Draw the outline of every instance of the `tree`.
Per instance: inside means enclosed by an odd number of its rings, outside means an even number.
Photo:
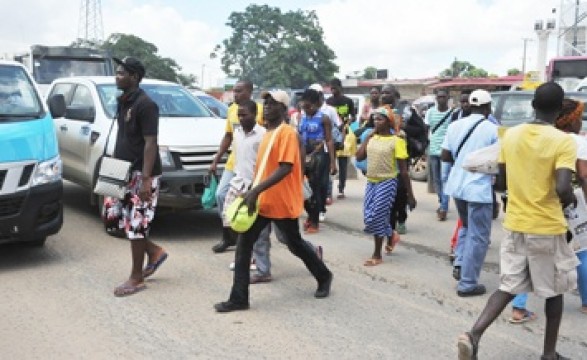
[[[153,44],[131,34],[114,33],[109,36],[100,47],[105,50],[108,50],[115,57],[122,58],[126,56],[132,56],[141,60],[145,66],[146,70],[146,77],[174,82],[178,82],[185,86],[193,85],[198,78],[192,74],[181,74],[181,68],[175,60],[158,55],[158,48]]]
[[[455,78],[462,77],[460,78],[481,77],[488,77],[489,74],[486,70],[476,67],[469,62],[465,61],[460,61],[456,59],[451,63],[450,67],[442,71],[440,74],[441,77],[451,77]]]
[[[521,73],[521,71],[520,70],[516,68],[512,68],[507,71],[507,75],[510,76],[520,75]]]
[[[373,67],[374,66],[370,66],[366,68],[365,67],[363,74],[363,78],[366,79],[376,79],[377,75],[377,68]]]
[[[210,58],[221,56],[222,69],[229,77],[247,78],[260,87],[288,87],[299,88],[313,82],[326,82],[338,71],[338,66],[334,64],[335,54],[323,41],[323,32],[315,12],[298,10],[283,13],[279,8],[266,5],[257,5],[251,4],[242,12],[231,12],[226,25],[233,29],[232,36],[214,48]]]

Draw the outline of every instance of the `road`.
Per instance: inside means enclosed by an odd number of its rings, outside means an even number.
[[[464,299],[457,296],[446,255],[455,217],[454,210],[449,213],[449,221],[441,223],[435,220],[435,197],[425,192],[425,183],[414,183],[419,204],[408,220],[408,232],[394,253],[381,266],[366,268],[362,264],[372,250],[372,241],[360,231],[363,179],[349,181],[346,198],[332,205],[320,233],[307,237],[311,242],[324,247],[325,261],[335,275],[331,297],[319,300],[312,297],[316,284],[300,261],[291,255],[283,245],[274,241],[272,252],[274,282],[251,286],[251,310],[226,314],[215,314],[212,305],[228,297],[232,276],[228,268],[235,252],[214,255],[210,249],[220,236],[220,222],[213,211],[158,214],[152,234],[153,239],[165,247],[171,256],[147,284],[147,290],[128,298],[115,298],[112,289],[127,277],[130,266],[130,251],[127,241],[108,236],[103,232],[95,209],[87,204],[87,193],[78,186],[65,183],[65,222],[61,233],[50,238],[42,249],[13,246],[0,246],[0,359],[249,359],[456,359],[456,337],[471,326],[485,304],[488,296]],[[536,359],[540,356],[544,328],[543,301],[531,296],[529,306],[540,314],[537,321],[521,325],[507,324],[508,309],[487,332],[481,343],[480,357],[484,359]],[[587,359],[586,317],[579,313],[579,297],[567,295],[558,351],[574,359]],[[503,234],[499,221],[494,221],[491,246],[481,280],[493,292],[498,284],[497,250]]]

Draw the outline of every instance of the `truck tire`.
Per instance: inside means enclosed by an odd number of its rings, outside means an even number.
[[[414,160],[410,165],[409,173],[412,180],[419,181],[427,181],[427,163],[426,158],[423,156],[415,159]]]

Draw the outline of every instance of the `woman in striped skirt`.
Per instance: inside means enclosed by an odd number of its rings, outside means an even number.
[[[364,202],[364,216],[365,232],[374,236],[375,247],[372,257],[365,262],[364,266],[374,266],[382,263],[382,249],[384,238],[391,236],[393,230],[390,223],[390,209],[396,195],[398,172],[404,182],[408,198],[408,205],[412,210],[417,205],[413,194],[407,166],[408,155],[406,141],[399,137],[391,134],[391,130],[396,125],[394,113],[386,108],[378,108],[373,112],[375,129],[362,144],[356,155],[357,161],[363,160],[369,157],[366,176],[368,180]],[[387,244],[386,249],[390,248],[391,244]]]

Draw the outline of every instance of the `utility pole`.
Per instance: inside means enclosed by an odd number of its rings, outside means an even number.
[[[205,64],[202,64],[201,77],[200,85],[201,85],[202,90],[204,90],[204,78]]]
[[[527,47],[527,43],[533,40],[530,38],[523,38],[523,54],[522,69],[521,71],[524,76],[526,73],[526,61]]]
[[[81,3],[78,24],[78,39],[86,40],[84,41],[88,44],[92,44],[101,43],[104,39],[102,16],[101,9],[101,0],[82,0]]]

